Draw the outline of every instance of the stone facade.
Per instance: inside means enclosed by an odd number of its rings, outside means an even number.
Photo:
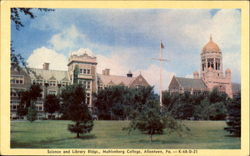
[[[201,61],[200,74],[197,72],[193,72],[194,78],[191,80],[187,78],[179,78],[173,77],[172,81],[170,82],[169,89],[170,92],[179,92],[195,90],[206,91],[210,91],[214,88],[218,88],[219,90],[228,94],[228,96],[232,98],[235,93],[239,91],[236,90],[239,89],[239,84],[234,83],[234,87],[232,86],[231,77],[231,70],[227,69],[224,75],[223,68],[223,60],[222,53],[218,45],[213,41],[211,35],[208,43],[204,46],[200,55],[201,55]],[[204,90],[204,86],[200,85],[200,81],[203,81],[206,87]]]

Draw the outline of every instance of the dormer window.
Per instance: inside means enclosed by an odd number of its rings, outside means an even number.
[[[56,81],[49,81],[49,86],[56,86]]]

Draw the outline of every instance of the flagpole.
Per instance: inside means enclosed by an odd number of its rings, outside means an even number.
[[[162,103],[162,61],[160,61],[160,106],[161,108],[163,104]],[[160,49],[160,60],[164,59],[162,57],[162,42],[161,40]]]
[[[163,96],[162,92],[163,88],[162,83],[163,82],[162,77],[162,70],[163,66],[162,68],[163,61],[168,61],[168,60],[163,58],[163,52],[164,46],[162,42],[161,40],[160,47],[160,54],[159,58],[151,58],[158,61],[160,61],[160,78],[159,91],[160,97],[159,101],[160,99],[160,106],[162,111],[163,103]]]

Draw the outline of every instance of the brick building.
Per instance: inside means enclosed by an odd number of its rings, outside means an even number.
[[[227,93],[228,97],[233,97],[236,93],[240,91],[240,84],[231,82],[231,71],[230,69],[226,69],[224,74],[223,69],[223,60],[222,53],[218,45],[213,41],[211,35],[208,43],[204,46],[200,55],[201,55],[201,60],[200,75],[198,71],[193,73],[193,78],[173,77],[169,85],[169,89],[170,93],[176,92],[181,93],[188,91],[193,94],[194,92],[194,94],[199,92],[210,91],[214,88],[218,88],[220,92],[221,91]]]
[[[74,80],[77,79],[77,83],[84,85],[86,90],[86,102],[91,110],[92,106],[93,98],[93,93],[97,92],[99,88],[100,89],[107,87],[117,85],[121,85],[129,87],[149,86],[149,84],[141,74],[133,78],[133,74],[129,71],[127,75],[123,76],[113,75],[110,74],[110,69],[104,69],[101,74],[97,73],[96,69],[97,65],[96,57],[90,56],[86,53],[82,55],[70,55],[68,63],[68,71],[53,70],[49,69],[49,63],[44,63],[42,69],[32,68],[30,69],[34,72],[27,73],[24,69],[18,70],[11,69],[11,99],[10,103],[11,109],[11,118],[14,119],[18,118],[17,111],[18,106],[19,108],[20,99],[18,95],[20,91],[28,90],[32,84],[40,84],[42,89],[42,97],[38,99],[36,103],[36,107],[38,112],[38,118],[52,118],[61,116],[59,113],[54,113],[53,116],[49,116],[49,114],[44,112],[44,100],[46,95],[50,94],[59,95],[61,91],[66,85],[73,84]],[[75,69],[78,69],[78,73],[77,78],[75,77],[74,72]]]

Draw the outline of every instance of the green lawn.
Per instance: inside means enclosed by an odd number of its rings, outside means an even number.
[[[183,121],[191,130],[190,134],[181,137],[174,133],[167,135],[166,132],[162,135],[153,135],[153,142],[150,142],[149,136],[142,134],[136,130],[129,135],[121,129],[128,124],[128,121],[95,121],[94,129],[92,130],[90,134],[83,136],[79,139],[75,138],[75,134],[71,133],[67,130],[67,125],[71,121],[55,121],[45,120],[43,121],[36,121],[32,123],[25,121],[11,121],[11,148],[159,148],[169,149],[174,148],[185,148],[208,149],[240,149],[240,138],[231,137],[225,136],[229,134],[222,129],[226,126],[225,121]]]

